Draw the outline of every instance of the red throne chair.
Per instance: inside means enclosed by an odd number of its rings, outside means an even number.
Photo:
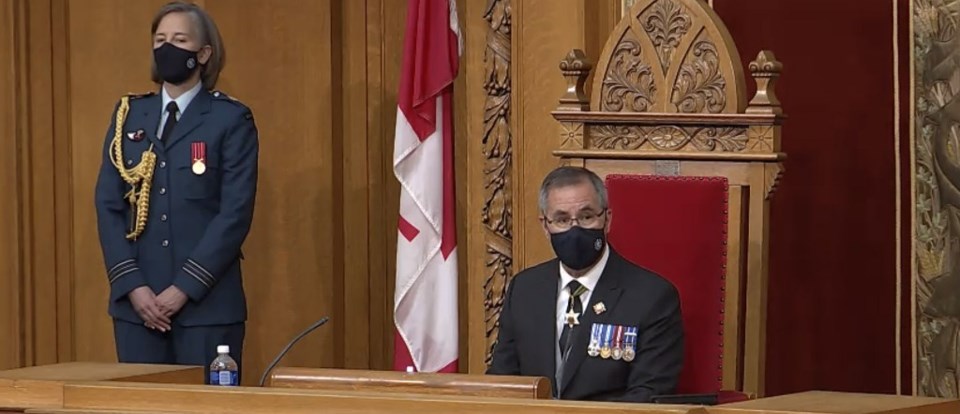
[[[612,216],[610,243],[629,260],[671,280],[680,292],[686,339],[685,364],[676,394],[712,395],[715,403],[763,395],[764,373],[769,202],[783,169],[780,137],[783,114],[773,88],[782,66],[769,51],[761,51],[748,68],[758,86],[754,98],[747,102],[744,72],[738,51],[722,21],[705,2],[698,0],[638,0],[627,12],[607,40],[591,83],[589,98],[586,87],[592,66],[582,51],[574,50],[559,64],[569,86],[553,115],[560,125],[560,146],[554,153],[564,165],[583,165],[606,179]]]

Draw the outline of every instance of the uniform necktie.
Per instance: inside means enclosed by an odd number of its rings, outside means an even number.
[[[166,142],[171,135],[177,123],[177,119],[176,114],[178,113],[179,109],[176,101],[171,101],[167,104],[166,109],[168,115],[164,125],[161,137],[162,141]]]
[[[583,305],[580,296],[589,290],[578,281],[574,280],[569,282],[566,288],[570,293],[570,297],[568,301],[567,312],[568,315],[571,311],[579,316],[583,311]],[[573,331],[578,325],[571,326],[565,318],[562,332],[559,339],[559,348],[561,352],[561,357],[563,360],[572,344],[571,342]]]

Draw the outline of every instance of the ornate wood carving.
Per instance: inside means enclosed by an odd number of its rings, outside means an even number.
[[[589,110],[589,99],[585,92],[585,83],[592,65],[587,59],[584,52],[578,49],[574,49],[561,61],[559,66],[563,75],[567,81],[567,89],[565,94],[560,100],[560,108],[574,110]]]
[[[499,326],[499,317],[507,287],[512,275],[513,240],[511,171],[512,167],[512,140],[510,124],[511,79],[510,75],[511,53],[511,0],[489,0],[484,16],[489,25],[484,61],[485,75],[484,133],[482,139],[482,152],[484,159],[484,201],[481,219],[483,225],[486,250],[486,272],[483,286],[486,334],[485,364],[489,365]]]
[[[779,184],[781,178],[783,174],[784,170],[782,163],[769,163],[765,165],[765,199],[770,200]]]
[[[773,88],[783,66],[766,50],[748,66],[757,83],[757,93],[747,107],[745,72],[738,52],[722,22],[703,0],[623,0],[632,5],[609,36],[598,61],[589,105],[583,103],[583,84],[588,71],[571,71],[571,67],[584,67],[580,52],[571,53],[560,65],[567,80],[567,92],[553,115],[559,124],[559,147],[553,153],[563,164],[585,166],[601,173],[632,171],[643,174],[726,177],[736,201],[730,209],[728,226],[738,232],[730,236],[726,271],[728,294],[723,342],[726,349],[721,360],[723,386],[763,396],[768,237],[769,231],[769,202],[784,171],[780,146],[782,112]]]
[[[662,70],[666,73],[672,60],[673,53],[680,44],[681,39],[691,29],[692,19],[689,13],[683,6],[672,0],[659,0],[641,15],[640,19],[644,30],[650,38],[657,52]]]
[[[749,69],[757,84],[756,94],[747,107],[746,113],[761,113],[782,114],[780,103],[775,93],[775,87],[776,81],[779,77],[782,70],[782,64],[777,60],[772,52],[767,50],[759,52],[757,58],[749,64]]]
[[[720,71],[719,57],[716,45],[706,38],[700,38],[694,44],[692,52],[682,66],[676,83],[673,88],[673,98],[672,102],[676,105],[678,112],[687,113],[721,113],[727,104],[725,95],[726,83]]]
[[[683,0],[637,0],[614,30],[604,48],[593,87],[592,110],[608,112],[707,113],[741,113],[746,106],[744,78],[739,56],[727,32],[714,29],[721,23],[706,3]]]
[[[638,150],[720,152],[742,152],[747,148],[748,138],[745,127],[710,127],[663,125],[659,126],[615,125],[602,125],[591,128],[590,148],[610,150]]]
[[[914,136],[916,160],[913,179],[916,191],[914,197],[916,231],[914,235],[916,274],[914,279],[916,295],[916,345],[917,390],[920,395],[953,398],[960,396],[960,289],[960,262],[957,258],[960,235],[960,160],[957,141],[960,132],[960,87],[957,81],[960,70],[960,51],[956,46],[960,40],[960,18],[956,2],[949,0],[919,0],[911,2],[915,46],[912,52],[915,77],[912,81],[915,99],[915,123]]]
[[[584,149],[583,142],[584,131],[583,133],[584,123],[571,122],[573,123],[561,123],[561,133],[560,148],[565,149]]]
[[[770,153],[779,151],[778,144],[776,138],[776,127],[767,125],[748,127],[747,134],[747,151],[752,152],[757,152]]]
[[[651,66],[641,60],[641,48],[637,39],[631,32],[627,32],[624,38],[617,46],[613,53],[612,67],[606,73],[603,82],[603,93],[602,110],[618,112],[622,111],[637,112],[645,112],[651,109],[654,99],[655,88]]]

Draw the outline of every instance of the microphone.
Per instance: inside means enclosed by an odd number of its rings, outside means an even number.
[[[294,345],[306,335],[328,322],[329,317],[324,317],[319,320],[307,328],[286,345],[283,349],[269,365],[264,372],[259,382],[259,387],[263,387],[268,375],[276,366],[285,355],[292,347]]]

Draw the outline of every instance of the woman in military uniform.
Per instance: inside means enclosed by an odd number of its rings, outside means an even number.
[[[241,276],[241,246],[248,233],[254,209],[258,170],[258,132],[250,109],[223,93],[213,91],[224,62],[224,46],[214,21],[197,5],[175,1],[162,7],[152,22],[153,79],[159,86],[159,92],[120,97],[107,130],[95,196],[99,234],[110,288],[109,313],[113,319],[117,351],[120,362],[184,364],[208,366],[216,355],[216,345],[230,345],[231,354],[240,364],[247,311]]]

